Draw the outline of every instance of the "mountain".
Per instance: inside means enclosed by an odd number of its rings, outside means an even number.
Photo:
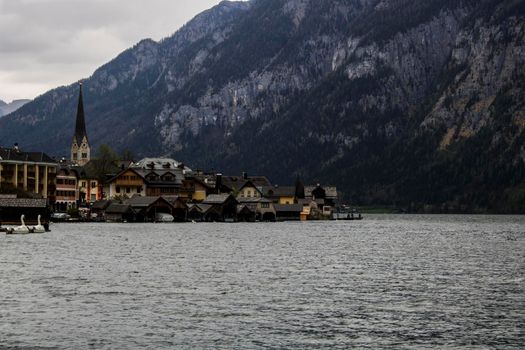
[[[525,140],[524,73],[522,67],[525,62],[525,0],[328,0],[253,0],[249,2],[224,2],[201,14],[170,37],[159,42],[143,40],[94,72],[84,83],[88,134],[95,144],[107,143],[120,150],[129,149],[139,155],[171,155],[195,168],[218,169],[228,173],[262,173],[278,184],[291,183],[297,175],[309,182],[336,184],[347,200],[357,204],[395,205],[414,211],[525,212]],[[0,121],[0,141],[7,143],[18,142],[27,148],[41,149],[54,154],[67,154],[73,130],[78,85],[74,84],[46,93]]]
[[[15,111],[24,105],[31,101],[32,100],[24,99],[20,99],[18,100],[14,100],[10,103],[9,104],[1,100],[0,101],[0,117],[11,113]]]

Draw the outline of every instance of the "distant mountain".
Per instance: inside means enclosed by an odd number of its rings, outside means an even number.
[[[24,99],[20,99],[18,100],[14,100],[10,103],[9,104],[1,100],[0,101],[0,117],[11,113],[17,110],[24,105],[31,101],[32,100]]]
[[[84,83],[88,134],[95,144],[107,143],[120,150],[129,149],[140,155],[171,155],[195,168],[220,169],[226,173],[263,173],[279,184],[291,183],[296,175],[307,181],[336,184],[348,200],[358,204],[396,205],[412,210],[525,212],[525,72],[525,0],[253,0],[249,2],[224,2],[196,17],[172,36],[162,41],[143,40],[94,72]],[[46,93],[0,121],[0,141],[9,144],[17,141],[29,149],[42,149],[56,155],[67,154],[73,131],[78,85],[74,84]]]

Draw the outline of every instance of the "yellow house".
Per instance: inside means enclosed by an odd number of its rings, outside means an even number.
[[[265,190],[266,196],[271,199],[276,203],[283,205],[289,205],[297,203],[295,194],[296,190],[294,186],[285,186],[281,187],[277,186]]]
[[[179,196],[184,199],[189,201],[200,202],[204,201],[208,195],[212,193],[214,187],[208,184],[203,180],[197,177],[186,177],[182,182],[182,186],[179,192]]]
[[[125,196],[130,198],[135,195],[144,196],[146,191],[145,186],[145,182],[141,175],[132,168],[129,168],[122,171],[112,178],[107,181],[105,185],[106,197],[111,199],[117,197],[121,196]]]
[[[237,198],[241,200],[247,198],[261,198],[262,194],[260,190],[249,180],[242,185],[242,186],[239,190],[237,196]]]

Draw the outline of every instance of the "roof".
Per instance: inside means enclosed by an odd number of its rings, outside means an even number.
[[[239,203],[273,203],[273,201],[267,198],[261,197],[238,197],[237,199]]]
[[[123,169],[113,176],[107,179],[106,181],[107,183],[115,181],[118,177],[125,173],[129,171],[133,172],[140,177],[143,178],[143,176],[139,173],[138,173],[136,169],[129,168],[125,168]]]
[[[0,197],[0,208],[4,207],[7,208],[47,208],[47,199],[40,199],[18,198],[12,198]]]
[[[85,123],[85,119],[83,102],[82,89],[82,84],[80,84],[79,93],[78,105],[77,110],[75,130],[74,139],[78,143],[80,143],[84,137],[85,137],[87,141],[87,135]]]
[[[209,194],[203,202],[205,204],[224,204],[230,197],[234,199],[235,201],[235,199],[232,195],[228,194]]]
[[[99,176],[99,169],[103,167],[100,160],[96,159],[92,159],[82,167],[80,171],[81,178],[93,179],[97,179]],[[106,165],[105,174],[118,174],[121,170],[116,164],[110,163]]]
[[[128,204],[134,207],[147,207],[156,202],[157,200],[162,199],[162,197],[156,196],[135,196],[131,198],[124,201],[125,204]]]
[[[301,212],[303,209],[303,205],[299,204],[276,204],[274,205],[276,212]]]
[[[177,168],[169,169],[155,169],[129,168],[143,178],[148,185],[163,186],[161,185],[170,186],[180,186],[184,178],[184,174],[182,170]],[[168,173],[170,173],[176,177],[173,181],[164,181],[160,179],[159,180],[151,181],[147,179],[147,176],[153,173],[161,178]]]
[[[112,201],[110,200],[99,200],[94,202],[91,208],[94,209],[99,210],[103,210],[105,209],[112,204]]]
[[[0,161],[14,161],[18,162],[39,163],[57,163],[57,161],[52,158],[45,153],[41,152],[23,152],[14,148],[0,148]]]
[[[256,212],[256,208],[255,208],[252,206],[244,204],[241,204],[237,205],[237,213],[240,214],[244,213],[247,214],[252,214]]]
[[[320,187],[324,190],[326,194],[326,198],[333,199],[334,199],[338,197],[337,192],[337,188],[335,187],[330,186],[326,187],[322,186],[306,186],[304,187],[305,197],[311,197],[313,192],[316,188]]]
[[[236,188],[238,190],[245,186],[246,182],[251,182],[254,186],[260,190],[264,187],[268,187],[273,186],[266,176],[249,176],[245,177],[241,176],[222,176],[222,185],[230,189]]]
[[[152,170],[175,169],[185,170],[183,172],[189,172],[193,171],[182,163],[170,158],[145,158],[131,165],[132,168]]]
[[[112,203],[105,211],[106,214],[124,214],[130,211],[133,211],[132,207],[128,204]]]
[[[274,197],[294,197],[296,192],[296,190],[295,186],[278,186],[274,187],[265,187],[264,190],[265,195],[268,195]],[[274,194],[270,194],[270,191],[274,192],[272,193]]]

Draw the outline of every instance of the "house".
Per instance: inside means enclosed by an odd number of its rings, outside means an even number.
[[[237,208],[238,202],[234,196],[230,194],[211,194],[201,203],[212,206],[206,211],[205,215],[206,221],[236,221],[237,217]]]
[[[187,168],[181,163],[169,158],[145,158],[140,161],[132,165],[131,168],[143,178],[145,183],[146,191],[145,196],[152,196],[178,195],[182,187],[183,181],[186,175],[191,173],[191,169]]]
[[[25,152],[20,150],[18,144],[15,144],[13,148],[0,148],[0,189],[3,193],[21,191],[32,193],[39,195],[43,198],[49,199],[51,205],[54,204],[56,192],[56,178],[58,163],[43,152]]]
[[[183,179],[181,188],[179,190],[179,196],[186,201],[200,202],[204,201],[209,194],[213,194],[215,187],[215,183],[209,184],[204,177],[204,179],[200,177],[196,176],[190,176]]]
[[[252,197],[261,196],[263,187],[272,187],[271,182],[264,176],[250,176],[249,177],[247,173],[243,173],[242,176],[224,176],[220,174],[217,174],[216,179],[216,188],[219,193],[233,193],[240,196],[249,198],[250,193]]]
[[[90,211],[90,215],[91,219],[98,221],[104,221],[105,219],[105,212],[108,207],[113,203],[115,203],[115,201],[111,200],[98,200],[91,205]]]
[[[55,211],[65,212],[66,211],[73,208],[77,208],[80,200],[78,183],[79,177],[79,173],[76,168],[66,165],[61,164],[56,175],[56,198],[54,208]]]
[[[136,219],[136,214],[131,205],[127,204],[116,203],[112,203],[106,208],[105,213],[105,217],[106,221],[113,222],[134,222]]]
[[[105,199],[106,197],[104,190],[104,184],[107,178],[111,178],[118,174],[121,170],[116,164],[97,159],[92,159],[82,167],[80,167],[79,174],[79,194],[81,202],[91,204],[99,200]]]
[[[256,211],[254,207],[246,204],[238,204],[237,207],[237,218],[239,222],[255,222],[256,220]]]
[[[263,187],[263,193],[266,198],[273,199],[274,203],[281,204],[293,204],[297,202],[296,193],[296,188],[293,186],[285,186],[281,187],[277,186],[270,187]]]
[[[178,208],[174,207],[168,200],[160,196],[136,196],[126,200],[122,203],[130,205],[136,214],[137,221],[152,222],[156,221],[157,214],[163,213],[172,215],[176,218],[180,218]]]
[[[188,217],[187,215],[188,220],[199,222],[212,222],[225,221],[222,218],[222,209],[220,206],[212,204],[196,203],[198,204],[189,204],[188,207]]]
[[[146,194],[146,184],[144,179],[141,174],[132,168],[125,168],[116,175],[107,180],[104,187],[106,196],[108,198],[126,197],[129,198],[136,195],[140,196]]]
[[[337,202],[338,198],[337,187],[322,186],[318,184],[319,185],[313,186],[304,186],[305,199],[311,199],[315,201],[319,199],[325,200],[324,201],[323,205],[334,207]]]
[[[303,204],[276,204],[274,205],[276,212],[276,217],[277,221],[293,221],[301,219],[301,213],[303,210]]]
[[[238,200],[240,205],[247,207],[251,211],[255,213],[255,219],[262,221],[276,221],[276,212],[273,201],[269,199],[260,197],[258,198],[239,198]],[[247,211],[244,212],[247,213]]]

